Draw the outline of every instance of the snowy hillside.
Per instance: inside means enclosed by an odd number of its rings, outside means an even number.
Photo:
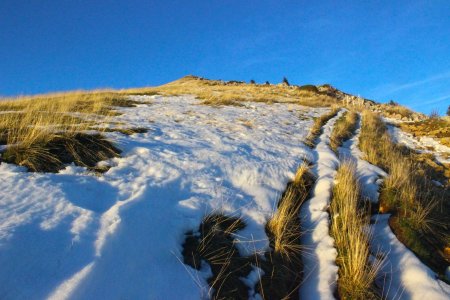
[[[389,174],[365,160],[359,146],[361,119],[360,113],[356,131],[335,153],[329,145],[334,126],[348,109],[342,108],[324,124],[314,146],[307,146],[305,141],[317,117],[329,112],[330,108],[308,107],[293,103],[242,102],[238,105],[217,106],[203,105],[193,96],[128,96],[139,104],[134,107],[121,107],[118,114],[109,120],[109,127],[140,128],[140,132],[129,135],[111,130],[104,134],[122,151],[121,156],[99,163],[108,170],[102,175],[73,164],[56,173],[27,172],[26,168],[3,162],[0,166],[0,299],[204,299],[214,295],[208,283],[212,270],[204,260],[199,271],[183,262],[183,245],[188,231],[195,232],[205,216],[216,213],[242,219],[247,226],[233,235],[241,257],[257,256],[270,248],[266,225],[277,209],[278,200],[295,176],[298,167],[305,161],[309,163],[315,179],[310,196],[302,205],[299,216],[303,232],[300,241],[302,245],[303,279],[293,298],[310,299],[331,299],[335,297],[340,271],[336,261],[338,252],[329,231],[330,223],[337,215],[329,216],[336,173],[346,158],[354,160],[363,196],[375,205],[378,201],[380,185]],[[398,240],[389,227],[387,214],[376,214],[365,230],[370,233],[371,261],[384,260],[376,280],[381,296],[387,299],[449,299],[450,287]],[[241,279],[248,287],[248,299],[263,299],[265,295],[256,287],[263,270],[254,265],[254,272]],[[406,137],[391,129],[397,136]]]
[[[310,157],[313,153],[302,143],[312,123],[312,118],[326,110],[305,108],[296,105],[248,103],[243,107],[226,106],[218,108],[197,105],[198,101],[190,97],[135,96],[149,103],[121,110],[125,113],[114,120],[130,126],[134,125],[147,128],[148,132],[129,136],[118,133],[109,133],[110,137],[124,150],[123,157],[110,161],[111,169],[99,177],[80,167],[69,166],[58,174],[27,173],[23,168],[1,163],[0,202],[0,299],[47,298],[60,299],[68,297],[79,299],[133,298],[168,299],[199,299],[206,288],[203,277],[188,269],[182,262],[181,247],[185,231],[196,228],[204,215],[217,210],[227,214],[243,216],[249,226],[240,236],[242,251],[269,246],[264,231],[264,224],[276,205],[277,196],[281,193],[304,157]]]

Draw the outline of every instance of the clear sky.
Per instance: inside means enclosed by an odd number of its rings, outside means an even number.
[[[383,102],[391,99],[425,113],[437,108],[442,115],[450,103],[450,0],[315,1],[213,0],[208,1],[80,0],[0,0],[0,95],[36,94],[45,92],[106,87],[121,88],[163,84],[188,74],[192,74],[214,79],[280,82],[284,75],[294,84],[318,84],[329,83],[345,91]]]

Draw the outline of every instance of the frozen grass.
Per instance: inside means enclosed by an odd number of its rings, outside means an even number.
[[[450,241],[448,232],[450,209],[448,201],[450,194],[447,188],[437,187],[432,181],[435,171],[427,165],[416,160],[416,155],[409,150],[395,144],[391,139],[382,120],[376,115],[369,112],[364,112],[360,138],[360,147],[369,162],[378,166],[387,171],[389,175],[384,181],[380,194],[379,212],[393,214],[390,224],[398,238],[411,249],[435,271],[443,276],[447,263],[447,258],[444,249],[448,247]]]
[[[338,113],[339,109],[340,108],[333,107],[332,110],[322,115],[314,120],[314,123],[310,130],[305,142],[308,146],[313,147],[315,146],[315,142],[317,138],[321,133],[322,131],[322,127],[332,118]]]
[[[344,113],[336,122],[333,128],[330,138],[330,146],[333,151],[337,153],[337,148],[341,146],[343,142],[351,137],[356,127],[358,119],[358,114],[354,112],[350,111]]]
[[[90,93],[78,92],[9,99],[0,102],[0,141],[8,145],[5,152],[2,156],[3,160],[27,167],[31,171],[48,171],[55,172],[63,167],[63,163],[74,162],[79,165],[93,167],[94,161],[98,161],[118,155],[119,151],[109,142],[99,134],[89,135],[85,133],[100,123],[107,121],[109,117],[117,114],[113,111],[112,106],[133,107],[134,102],[112,92],[100,91],[95,91]],[[102,130],[96,127],[97,132]]]
[[[298,219],[299,211],[301,205],[309,194],[313,181],[312,176],[309,172],[309,165],[305,161],[298,169],[294,181],[290,183],[280,200],[278,207],[273,216],[269,221],[267,225],[267,230],[270,234],[273,240],[273,251],[289,259],[290,254],[300,252],[300,246],[298,243],[298,238],[301,232],[299,227],[299,223]]]
[[[370,251],[369,247],[370,237],[367,231],[370,221],[370,208],[367,203],[362,201],[360,193],[359,181],[356,177],[356,168],[353,162],[349,161],[344,161],[340,166],[337,172],[336,179],[336,183],[333,189],[333,197],[330,208],[331,218],[331,234],[335,240],[336,248],[338,252],[337,261],[339,268],[338,291],[340,298],[345,299],[380,299],[379,295],[374,285],[377,273],[381,266],[380,260],[373,264],[369,261]]]

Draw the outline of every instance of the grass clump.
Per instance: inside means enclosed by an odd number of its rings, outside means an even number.
[[[356,176],[356,168],[353,162],[349,161],[345,161],[338,169],[336,177],[336,183],[333,189],[333,198],[330,207],[331,221],[331,234],[335,241],[335,245],[338,252],[337,261],[339,268],[338,291],[340,298],[345,299],[381,299],[379,293],[375,288],[375,280],[381,264],[379,261],[373,264],[369,261],[370,251],[369,245],[370,237],[365,230],[369,226],[370,220],[370,207],[361,201],[360,189],[358,180]]]
[[[315,146],[317,137],[321,134],[323,130],[323,126],[332,118],[336,116],[339,110],[338,108],[332,108],[332,110],[324,114],[317,118],[315,118],[313,126],[312,126],[308,135],[305,143],[312,148],[313,147]]]
[[[97,134],[93,135],[81,133],[76,133],[72,135],[53,135],[48,139],[36,142],[26,146],[20,144],[11,146],[2,154],[2,158],[5,162],[14,163],[18,165],[26,167],[29,171],[38,172],[57,172],[65,167],[65,165],[73,162],[77,165],[86,167],[90,169],[95,169],[97,162],[119,156],[120,150],[115,147],[101,135]]]
[[[266,232],[269,238],[271,251],[265,253],[265,260],[260,261],[260,267],[264,272],[259,285],[259,293],[266,299],[298,299],[298,291],[302,278],[302,268],[301,254],[304,249],[300,246],[301,229],[299,215],[300,207],[308,196],[315,180],[309,172],[309,166],[304,162],[299,168],[293,181],[289,183],[285,191],[278,202],[278,207],[273,216],[266,225]]]
[[[213,276],[208,279],[208,283],[211,288],[210,294],[212,299],[244,299],[248,298],[248,288],[240,278],[245,277],[252,271],[251,260],[240,255],[235,243],[234,233],[245,228],[245,224],[241,219],[220,214],[212,214],[205,217],[202,221],[197,232],[187,232],[182,252],[184,263],[195,269],[200,270],[202,260],[210,265]]]
[[[88,93],[80,92],[61,94],[53,94],[0,101],[0,141],[8,146],[2,155],[3,160],[27,167],[31,171],[55,172],[63,168],[65,163],[73,162],[77,165],[91,167],[97,162],[104,159],[118,156],[120,151],[116,148],[101,135],[101,131],[99,127],[96,134],[86,134],[94,126],[107,121],[110,116],[115,115],[114,106],[131,107],[135,105],[134,101],[130,100],[125,97],[109,92],[101,91]]]
[[[352,135],[356,128],[358,119],[358,114],[354,112],[350,111],[351,112],[345,112],[336,122],[330,137],[330,146],[333,151],[337,152],[338,147],[340,147],[344,141],[348,140]]]
[[[391,213],[390,225],[398,238],[437,273],[443,276],[446,267],[450,261],[450,257],[444,253],[450,244],[449,232],[450,216],[450,192],[447,186],[437,187],[432,180],[440,175],[427,164],[418,160],[416,154],[408,149],[397,145],[392,141],[382,120],[374,113],[364,112],[359,145],[361,149],[365,154],[368,161],[388,171],[389,175],[384,181],[380,193],[379,211],[383,213]]]

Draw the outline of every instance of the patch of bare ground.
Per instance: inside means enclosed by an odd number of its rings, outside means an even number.
[[[252,258],[244,257],[240,255],[235,243],[234,235],[236,231],[244,229],[246,225],[241,219],[220,214],[212,214],[205,217],[196,232],[191,231],[186,234],[182,252],[184,263],[199,271],[202,266],[202,260],[206,262],[210,267],[213,275],[208,279],[208,283],[211,288],[210,294],[212,299],[248,299],[248,288],[241,279],[249,275],[252,269]]]

